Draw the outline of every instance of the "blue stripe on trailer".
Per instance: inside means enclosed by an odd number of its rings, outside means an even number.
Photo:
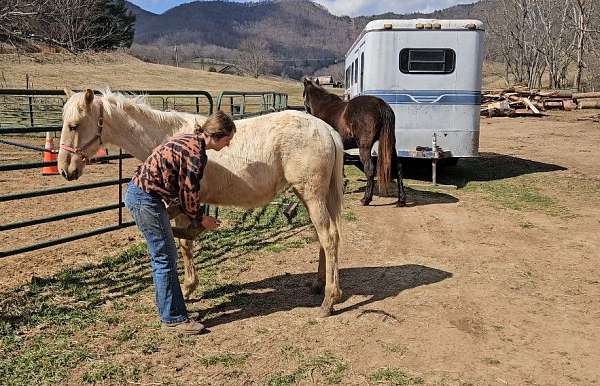
[[[445,90],[366,90],[362,95],[370,95],[378,97],[382,99],[387,103],[391,105],[422,104],[449,105],[481,105],[481,93],[477,91]]]

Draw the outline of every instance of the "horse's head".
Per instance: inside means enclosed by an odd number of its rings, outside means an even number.
[[[312,114],[312,109],[311,100],[314,94],[312,91],[316,88],[320,88],[318,80],[314,81],[307,77],[303,79],[304,90],[303,88],[303,94],[304,104],[306,111],[310,114]]]
[[[103,126],[103,106],[102,102],[99,98],[95,98],[92,90],[88,89],[84,92],[80,92],[74,93],[68,90],[65,90],[68,99],[63,108],[63,126],[60,141],[60,149],[58,155],[58,167],[63,177],[70,181],[79,178],[82,174],[87,160],[94,155],[100,146]]]

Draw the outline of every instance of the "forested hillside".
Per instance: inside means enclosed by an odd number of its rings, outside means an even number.
[[[456,18],[471,18],[483,14],[490,1],[453,7],[430,15],[422,14],[400,15],[392,13],[367,17],[352,18],[335,16],[322,6],[307,0],[280,0],[269,2],[244,3],[217,1],[199,1],[180,5],[160,15],[149,13],[134,5],[129,8],[137,15],[133,52],[145,59],[165,63],[174,61],[174,46],[178,47],[178,58],[180,62],[200,57],[218,58],[235,62],[238,57],[238,50],[243,43],[250,41],[259,42],[265,53],[271,59],[270,72],[286,74],[295,78],[340,61],[355,38],[370,20],[385,18],[445,17]]]

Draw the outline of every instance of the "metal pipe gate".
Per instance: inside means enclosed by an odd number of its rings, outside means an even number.
[[[55,239],[15,248],[11,247],[0,251],[0,258],[40,249],[128,227],[135,224],[131,221],[123,222],[122,184],[130,182],[130,178],[123,178],[122,160],[133,157],[120,151],[118,155],[98,157],[97,161],[118,160],[118,178],[90,183],[66,186],[40,190],[0,195],[0,202],[16,202],[21,199],[49,196],[56,194],[118,185],[118,202],[111,204],[62,213],[50,216],[0,224],[0,232],[6,231],[78,217],[86,216],[117,209],[118,213],[116,224],[111,225]],[[0,135],[34,135],[49,132],[58,133],[62,128],[62,107],[65,101],[64,91],[50,90],[34,90],[0,89]],[[218,94],[216,110],[225,109],[234,119],[245,118],[272,112],[285,110],[287,106],[288,94],[273,92],[248,92],[224,91]],[[158,109],[182,111],[193,113],[211,114],[213,110],[213,100],[211,95],[204,91],[144,90],[118,91],[125,94],[145,95],[147,103]],[[47,166],[55,166],[57,162],[35,162],[4,164],[0,158],[0,172],[7,172],[39,168]],[[48,151],[42,148],[20,143],[10,140],[0,139],[1,144],[42,152]],[[4,213],[3,220],[10,216]]]
[[[118,178],[82,184],[0,195],[0,202],[15,202],[29,198],[51,196],[57,194],[113,186],[118,186],[118,202],[110,204],[21,221],[4,223],[10,217],[10,213],[3,213],[0,228],[0,232],[100,213],[118,209],[117,223],[87,231],[15,248],[9,244],[8,249],[0,250],[0,258],[40,249],[128,227],[135,224],[131,221],[125,222],[123,218],[122,185],[130,181],[130,178],[123,178],[123,159],[133,158],[119,150],[119,154],[96,158],[96,161],[118,160]],[[62,131],[62,107],[65,101],[64,91],[50,90],[24,90],[2,89],[0,93],[0,138],[4,135],[34,135],[49,132],[56,133]],[[125,94],[145,94],[147,102],[157,108],[165,110],[169,109],[196,113],[211,114],[213,110],[212,96],[206,91],[120,91]],[[0,163],[0,172],[9,172],[57,165],[55,162]],[[38,147],[2,139],[0,143],[41,152],[48,151]]]

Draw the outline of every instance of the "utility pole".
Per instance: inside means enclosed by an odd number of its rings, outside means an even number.
[[[175,61],[176,67],[179,67],[178,62],[178,49],[177,45],[175,45],[174,50],[175,57]]]

